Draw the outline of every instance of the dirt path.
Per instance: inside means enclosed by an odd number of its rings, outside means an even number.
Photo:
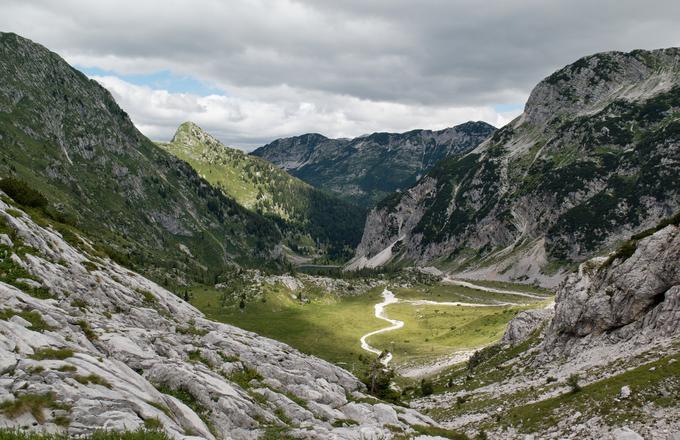
[[[500,289],[483,286],[478,284],[474,284],[473,282],[465,281],[449,277],[444,278],[444,282],[455,285],[472,289],[485,291],[493,293],[521,296],[540,300],[548,299],[548,297],[525,292],[516,291],[514,290]]]

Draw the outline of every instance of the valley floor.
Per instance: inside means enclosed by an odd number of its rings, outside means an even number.
[[[238,298],[225,297],[223,291],[211,287],[197,286],[192,289],[192,303],[212,319],[231,324],[287,343],[303,352],[315,355],[344,367],[353,373],[361,375],[375,354],[362,348],[362,339],[376,351],[390,351],[390,365],[400,374],[414,378],[430,374],[449,365],[452,359],[459,362],[465,361],[468,356],[460,356],[499,340],[508,322],[520,311],[545,306],[550,300],[547,292],[518,285],[494,286],[466,283],[459,285],[449,282],[428,284],[382,281],[373,286],[357,287],[354,294],[340,293],[322,288],[315,284],[314,277],[306,277],[296,287],[280,281],[263,282],[258,292],[247,300],[241,309]],[[404,322],[403,326],[385,332],[386,322],[376,316],[376,304],[383,302],[383,293],[388,289],[396,297],[385,304],[382,313],[390,320]]]

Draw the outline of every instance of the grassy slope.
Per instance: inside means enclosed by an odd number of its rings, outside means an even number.
[[[437,420],[448,420],[468,414],[486,414],[489,408],[496,408],[493,417],[484,420],[476,426],[482,429],[494,429],[500,427],[512,427],[522,433],[539,432],[550,428],[566,416],[579,413],[576,423],[584,423],[597,416],[612,427],[634,421],[654,423],[650,416],[654,411],[677,407],[677,402],[680,396],[680,356],[677,343],[673,353],[649,362],[645,356],[624,360],[615,365],[609,365],[600,369],[621,371],[603,379],[586,381],[584,377],[601,374],[606,371],[595,370],[582,373],[579,382],[582,388],[575,393],[564,381],[554,382],[547,377],[543,385],[499,396],[484,392],[458,400],[455,404],[431,409],[427,413]],[[503,364],[516,357],[538,342],[537,337],[527,343],[514,348],[503,350],[471,372],[464,366],[459,366],[440,376],[435,383],[435,392],[474,390],[491,383],[499,383],[512,377],[516,371]],[[622,386],[630,387],[632,396],[627,399],[619,398]],[[454,385],[446,386],[447,381]]]
[[[259,157],[251,156],[239,150],[227,147],[192,123],[186,122],[179,127],[172,141],[168,143],[156,143],[162,148],[190,165],[199,175],[231,197],[244,207],[275,219],[285,233],[289,246],[302,254],[317,253],[317,242],[322,249],[329,245],[328,253],[337,258],[342,252],[348,257],[361,238],[365,213],[359,208],[314,188]]]
[[[509,410],[502,417],[503,425],[518,427],[521,432],[533,432],[539,429],[544,429],[556,423],[558,417],[565,414],[581,413],[580,421],[585,421],[596,416],[601,417],[609,423],[618,424],[627,421],[649,421],[649,411],[653,408],[677,407],[680,396],[680,354],[676,353],[642,365],[622,373],[584,386],[577,392],[567,391],[555,397],[538,402],[518,406]],[[627,399],[618,399],[622,386],[629,386],[631,390],[631,397]],[[643,406],[648,409],[643,412]]]
[[[373,317],[373,304],[380,301],[380,288],[374,289],[364,295],[340,299],[333,296],[318,294],[308,291],[305,295],[313,297],[309,303],[301,304],[290,291],[281,286],[268,286],[265,294],[266,302],[259,300],[248,303],[242,312],[236,302],[223,307],[219,305],[218,294],[213,288],[197,287],[192,292],[194,296],[191,302],[212,319],[232,324],[244,329],[285,342],[303,352],[316,355],[334,363],[343,364],[352,372],[352,362],[357,362],[356,368],[359,368],[359,356],[368,354],[361,349],[358,340],[362,334],[384,327],[384,322]]]

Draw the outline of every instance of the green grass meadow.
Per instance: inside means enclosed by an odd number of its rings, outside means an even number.
[[[387,327],[389,323],[374,317],[374,305],[382,301],[383,286],[376,287],[361,295],[340,297],[312,287],[303,289],[304,302],[298,299],[297,294],[280,285],[265,285],[261,296],[246,301],[243,310],[239,306],[239,301],[227,300],[222,305],[221,292],[209,287],[197,286],[192,289],[191,303],[212,319],[230,324],[284,342],[305,353],[314,355],[356,372],[364,368],[363,362],[374,356],[360,348],[359,338],[368,332]],[[533,302],[528,305],[519,304],[530,299],[516,296],[492,293],[464,287],[439,284],[404,288],[390,288],[399,299],[490,304],[496,301],[517,303],[511,306],[473,307],[442,305],[416,305],[404,302],[386,306],[387,317],[404,321],[406,325],[398,330],[372,336],[367,340],[372,346],[390,350],[394,356],[392,366],[398,367],[402,363],[424,362],[461,350],[485,346],[500,339],[509,320],[523,309],[541,306],[544,302]]]

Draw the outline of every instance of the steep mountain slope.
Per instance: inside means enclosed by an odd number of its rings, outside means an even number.
[[[377,133],[353,139],[329,139],[317,133],[277,140],[256,150],[251,154],[262,157],[316,187],[334,192],[350,201],[369,207],[390,193],[407,188],[415,183],[441,159],[448,156],[468,152],[494,132],[495,128],[483,122],[470,122],[439,131],[415,130],[403,134],[387,133]]]
[[[273,219],[280,226],[286,237],[287,244],[301,254],[313,254],[320,248],[332,258],[349,257],[361,238],[365,217],[364,210],[314,188],[264,160],[246,154],[240,150],[229,148],[194,124],[187,121],[179,127],[171,142],[157,144],[162,148],[191,165],[201,176],[243,206]]]
[[[508,278],[534,278],[543,282],[550,282],[541,271],[584,259],[609,247],[633,232],[645,229],[676,210],[680,202],[680,49],[603,53],[583,58],[546,78],[533,90],[521,116],[495,133],[493,137],[465,156],[443,160],[428,175],[408,191],[385,201],[369,215],[354,267],[382,263],[390,259],[422,263],[434,262],[456,269]]]
[[[105,89],[68,65],[63,59],[41,46],[14,34],[2,33],[0,40],[0,176],[15,175],[28,182],[58,205],[60,218],[70,220],[95,239],[112,254],[148,270],[158,266],[178,268],[185,272],[204,273],[207,267],[218,272],[230,261],[258,261],[270,259],[281,234],[273,223],[244,209],[200,178],[191,167],[157,147],[139,132]]]
[[[413,433],[411,425],[434,425],[431,420],[412,410],[382,403],[364,394],[365,386],[346,371],[319,359],[302,354],[288,346],[224,324],[213,323],[186,302],[147,279],[107,259],[92,255],[84,243],[79,249],[70,245],[52,228],[38,226],[23,210],[0,200],[0,361],[0,427],[58,432],[76,436],[98,430],[121,431],[145,428],[161,429],[173,438],[237,439],[274,438],[336,438],[341,439],[392,438],[397,434]]]
[[[511,322],[502,344],[488,347],[477,353],[466,367],[457,368],[436,379],[437,385],[447,384],[442,393],[413,402],[412,406],[423,410],[432,409],[431,413],[447,426],[472,433],[484,429],[489,439],[521,439],[530,434],[536,438],[621,439],[674,439],[680,428],[680,380],[680,264],[680,214],[638,235],[609,256],[588,260],[559,287],[554,310],[530,311],[519,315]]]

